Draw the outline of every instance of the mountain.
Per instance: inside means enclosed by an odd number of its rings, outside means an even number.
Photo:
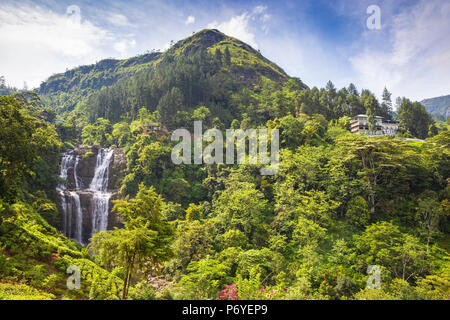
[[[88,99],[98,94],[101,89],[123,85],[127,82],[126,86],[131,87],[129,83],[140,77],[147,83],[159,75],[163,78],[157,81],[166,81],[172,74],[177,73],[178,78],[190,78],[190,82],[206,79],[218,82],[222,84],[228,80],[232,82],[233,90],[243,86],[251,87],[263,76],[278,82],[286,81],[290,78],[281,68],[261,55],[261,53],[242,41],[228,36],[215,29],[206,29],[178,42],[165,52],[154,52],[123,60],[106,59],[91,65],[83,66],[58,74],[53,75],[46,81],[41,84],[37,91],[42,98],[43,103],[58,113],[69,112],[77,108],[84,110],[93,101]],[[155,109],[163,95],[166,88],[153,88],[153,92],[161,91],[161,95],[156,95],[151,102],[147,101],[146,105],[150,110]],[[181,76],[179,70],[194,64],[201,64],[198,74],[198,79],[194,79],[192,74],[185,72]],[[190,101],[183,101],[190,105],[199,102],[211,102],[204,99],[192,99],[184,97]],[[203,55],[200,59],[188,61],[182,58],[194,57],[196,55]],[[217,66],[217,60],[221,59],[225,62]],[[175,79],[176,86],[181,86],[179,79]],[[172,70],[171,65],[177,64],[176,70]],[[205,58],[205,53],[212,59]],[[191,68],[190,72],[196,71]],[[228,64],[224,61],[228,59]]]
[[[233,61],[231,71],[237,78],[256,79],[262,75],[274,80],[285,80],[289,77],[279,66],[262,56],[260,52],[254,49],[249,45],[235,38],[227,36],[216,29],[207,29],[201,31],[186,39],[178,42],[171,48],[167,51],[167,55],[186,55],[198,49],[205,48],[214,53],[216,49],[222,50],[228,48],[233,57]]]
[[[450,95],[445,95],[447,96],[443,96],[422,100],[421,103],[425,106],[427,111],[437,120],[444,121],[449,117],[450,117]]]

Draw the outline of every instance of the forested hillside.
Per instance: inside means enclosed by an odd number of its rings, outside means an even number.
[[[448,121],[438,128],[422,104],[405,98],[397,100],[397,116],[402,128],[397,137],[353,135],[349,131],[350,117],[361,114],[393,119],[391,92],[385,89],[379,101],[369,89],[358,89],[352,84],[338,90],[330,80],[324,88],[310,88],[299,79],[291,77],[248,45],[215,30],[204,30],[175,44],[165,52],[149,54],[125,60],[107,60],[50,77],[38,90],[39,96],[31,94],[0,97],[0,251],[0,298],[105,299],[450,299],[450,134]],[[87,247],[61,236],[61,214],[56,208],[55,187],[62,182],[58,175],[61,152],[81,144],[121,148],[126,155],[126,169],[112,211],[122,218],[123,228],[96,233]],[[174,164],[170,156],[175,143],[170,138],[170,131],[179,128],[192,129],[195,120],[203,122],[203,131],[213,127],[219,130],[261,128],[278,129],[280,134],[280,163],[278,175],[262,176],[258,164],[228,165],[222,164],[202,165]],[[80,266],[82,275],[81,289],[67,290],[65,269],[70,265]],[[381,289],[367,288],[368,267],[377,265],[381,272]]]

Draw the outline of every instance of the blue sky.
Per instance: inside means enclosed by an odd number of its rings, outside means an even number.
[[[338,87],[346,86],[352,81],[359,89],[367,88],[380,95],[385,85],[392,92],[394,97],[403,96],[418,100],[450,93],[450,0],[433,0],[381,1],[377,0],[347,1],[342,0],[326,1],[322,0],[310,1],[147,1],[142,0],[122,1],[58,1],[54,0],[18,1],[0,0],[0,74],[5,76],[7,83],[21,88],[25,80],[30,88],[37,86],[50,75],[79,65],[90,64],[107,57],[124,58],[155,49],[163,50],[169,47],[171,40],[177,41],[205,28],[216,28],[225,33],[243,40],[261,51],[263,55],[280,65],[290,75],[299,77],[310,86],[323,87],[329,79]],[[369,30],[366,22],[371,15],[366,12],[370,4],[380,7],[381,29]]]

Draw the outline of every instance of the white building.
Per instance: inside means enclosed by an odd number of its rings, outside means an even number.
[[[397,121],[383,120],[383,117],[375,116],[375,129],[371,132],[369,129],[368,115],[363,114],[355,116],[351,119],[350,124],[350,128],[351,132],[357,134],[376,135],[395,136],[399,128],[399,124]]]

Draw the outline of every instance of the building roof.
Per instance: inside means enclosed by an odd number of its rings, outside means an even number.
[[[360,114],[355,116],[352,118],[361,117],[368,117],[368,115],[364,114]],[[375,118],[384,118],[380,116],[379,116],[375,116]]]

